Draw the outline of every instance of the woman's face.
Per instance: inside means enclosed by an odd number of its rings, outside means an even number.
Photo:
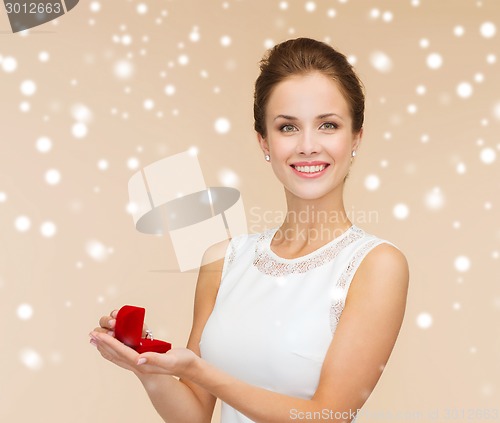
[[[356,134],[352,133],[352,119],[347,102],[338,88],[336,83],[318,71],[306,75],[290,77],[278,84],[271,93],[266,109],[266,123],[267,135],[265,139],[258,135],[259,141],[264,152],[270,155],[272,168],[278,178],[289,192],[300,198],[309,199],[320,198],[335,191],[342,192],[343,184],[351,163],[351,154],[358,146],[361,139],[362,131]]]

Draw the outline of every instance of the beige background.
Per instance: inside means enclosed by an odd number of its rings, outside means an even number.
[[[0,332],[2,336],[0,370],[0,422],[160,422],[135,376],[104,361],[88,343],[88,335],[100,316],[125,303],[146,306],[148,322],[157,337],[170,340],[176,346],[185,345],[191,324],[193,294],[197,271],[179,273],[169,238],[138,234],[127,211],[127,181],[136,170],[162,158],[196,146],[207,186],[231,185],[241,190],[251,233],[280,223],[259,218],[266,210],[279,217],[285,206],[282,188],[265,162],[254,138],[252,112],[253,85],[266,44],[304,35],[327,41],[351,57],[368,91],[365,136],[346,188],[346,208],[357,225],[398,245],[406,254],[411,267],[410,293],[404,324],[391,358],[359,421],[500,421],[500,271],[499,189],[500,111],[499,34],[481,34],[482,24],[491,22],[500,30],[500,1],[490,0],[314,1],[288,1],[286,10],[281,1],[148,1],[145,14],[137,13],[138,1],[100,1],[82,1],[70,14],[23,34],[11,34],[5,12],[0,17],[0,129]],[[125,60],[134,71],[127,79],[116,76],[115,67]],[[44,154],[36,149],[37,140],[43,136],[52,140],[52,149]],[[431,69],[426,60],[432,52],[442,55],[442,67]],[[231,122],[228,133],[218,133],[213,125],[221,117]],[[51,169],[60,171],[60,183],[47,184],[45,173]],[[37,85],[32,96],[23,95],[21,84],[28,79]],[[40,232],[45,221],[55,224],[56,234],[49,238]],[[457,93],[457,86],[469,82],[473,94],[464,98]],[[23,232],[15,224],[20,215],[29,218],[30,228]],[[409,208],[407,217],[397,217],[393,210],[401,202]],[[71,130],[79,121],[89,132],[77,138]],[[370,174],[380,178],[377,190],[365,185]],[[372,59],[375,53],[384,53],[393,66],[379,68],[388,61]],[[378,217],[366,222],[362,218],[370,211]],[[167,84],[175,87],[174,95],[165,94]],[[17,61],[16,69],[9,73],[11,57]],[[154,101],[153,109],[143,107],[147,99]],[[107,160],[108,169],[99,169],[100,160]],[[223,36],[231,37],[229,46],[220,42]],[[40,61],[40,52],[48,53],[48,61]]]

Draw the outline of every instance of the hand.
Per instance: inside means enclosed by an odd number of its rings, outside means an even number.
[[[104,358],[125,369],[130,370],[137,374],[140,371],[137,363],[139,355],[136,351],[122,343],[109,334],[102,328],[97,328],[89,334],[90,338],[90,343],[95,346]]]
[[[116,323],[116,319],[119,310],[114,309],[108,316],[102,316],[99,321],[100,327],[94,329],[94,332],[106,333],[109,335],[114,336],[114,330]],[[143,325],[142,337],[145,337],[147,332],[148,328],[146,324]]]
[[[105,333],[109,335],[114,336],[114,330],[116,323],[116,318],[118,314],[118,310],[114,310],[107,316],[102,316],[99,320],[99,325],[100,327],[94,329],[94,332]]]
[[[100,326],[94,329],[90,334],[90,343],[97,347],[102,356],[106,359],[121,367],[136,373],[138,372],[137,359],[139,354],[135,351],[114,338],[114,329],[116,325],[116,318],[118,314],[118,310],[113,310],[110,315],[101,317],[99,321]],[[147,328],[145,324],[143,327],[143,337],[145,336]]]
[[[136,370],[144,374],[161,374],[170,375],[190,379],[192,375],[196,373],[196,366],[201,359],[192,351],[186,348],[174,348],[163,354],[151,352],[148,352],[138,355],[136,362]]]

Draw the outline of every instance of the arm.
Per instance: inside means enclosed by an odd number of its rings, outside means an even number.
[[[198,385],[187,379],[178,380],[166,375],[142,373],[138,370],[136,374],[141,381],[157,412],[167,422],[210,422],[216,400],[214,396]],[[218,245],[207,250],[203,259],[203,264],[200,269],[195,295],[192,330],[186,347],[200,357],[199,343],[204,326],[212,311],[220,282],[223,259],[211,262],[207,256],[214,253],[214,248],[222,248],[222,244]]]
[[[137,365],[139,354],[123,344],[107,333],[110,325],[109,321],[115,321],[111,318],[107,318],[105,323],[101,318],[101,327],[91,333],[92,340],[104,357],[122,367],[132,371],[139,379],[143,385],[154,407],[165,422],[185,423],[199,423],[210,422],[216,399],[213,395],[198,385],[187,379],[178,379],[170,375],[144,372],[142,367]],[[202,332],[206,322],[212,311],[220,282],[223,262],[224,253],[228,243],[228,239],[209,248],[203,258],[196,287],[193,325],[187,347],[195,355],[200,357],[199,343]]]
[[[304,400],[272,392],[240,381],[197,358],[186,363],[174,355],[162,357],[149,353],[140,356],[147,359],[147,367],[162,367],[162,371],[183,373],[184,377],[227,403],[258,423],[280,423],[291,420],[310,421],[311,413],[329,411],[329,421],[351,421],[355,412],[365,403],[379,379],[396,341],[404,316],[409,278],[408,267],[405,257],[399,250],[388,244],[381,244],[369,252],[360,265],[351,284],[342,315],[324,361],[317,390],[311,400]]]

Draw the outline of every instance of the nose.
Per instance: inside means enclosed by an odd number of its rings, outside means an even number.
[[[312,131],[304,130],[298,138],[296,150],[297,153],[308,156],[320,151],[320,146],[315,135],[314,135]]]

